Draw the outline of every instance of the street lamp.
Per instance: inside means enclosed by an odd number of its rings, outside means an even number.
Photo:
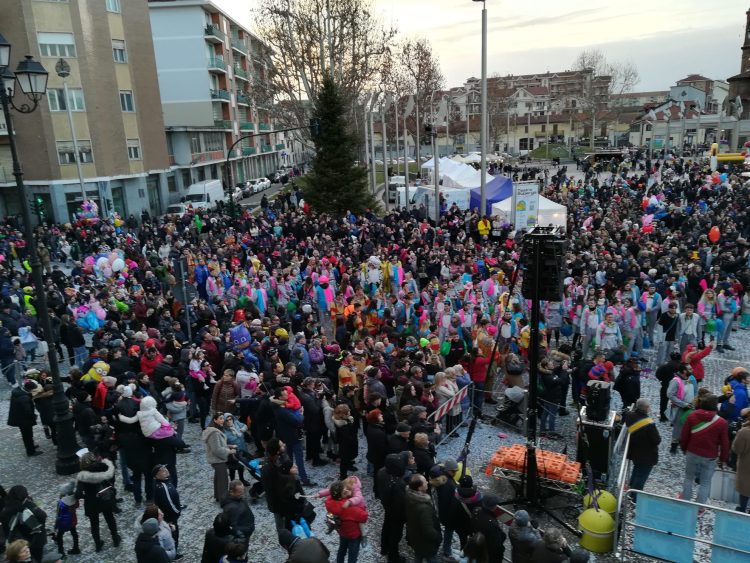
[[[87,197],[86,195],[85,184],[81,166],[77,135],[74,124],[69,94],[67,79],[69,77],[71,68],[65,59],[60,58],[56,64],[55,69],[56,73],[63,81],[63,92],[74,152],[75,161],[82,197],[82,204],[86,201]],[[107,214],[105,209],[102,209],[102,213],[105,217]],[[99,202],[104,204],[104,201]]]
[[[29,114],[33,112],[46,92],[48,73],[41,64],[28,55],[18,65],[14,75],[9,69],[11,46],[0,33],[0,101],[6,123],[16,186],[21,197],[24,227],[24,238],[26,239],[35,294],[35,304],[38,313],[37,317],[49,348],[49,366],[54,388],[53,402],[58,444],[56,466],[57,474],[69,475],[78,471],[79,465],[76,453],[78,446],[76,442],[73,420],[60,378],[58,362],[55,349],[41,266],[34,238],[34,231],[32,227],[29,195],[23,181],[23,170],[17,154],[14,129],[11,118],[11,108],[22,114]],[[13,85],[18,87],[27,100],[17,105],[13,100],[18,91]]]
[[[487,119],[487,13],[485,0],[472,0],[475,2],[482,2],[482,48],[481,63],[482,67],[481,80],[481,128],[480,139],[481,161],[480,210],[480,217],[486,216],[486,183],[488,120]]]

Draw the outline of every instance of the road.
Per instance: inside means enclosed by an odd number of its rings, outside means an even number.
[[[284,186],[282,183],[273,183],[271,187],[262,192],[255,193],[249,197],[241,199],[237,203],[244,207],[249,207],[252,209],[259,206],[264,193],[269,200],[273,199],[276,195]]]

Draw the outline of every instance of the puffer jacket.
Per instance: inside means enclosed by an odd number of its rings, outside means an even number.
[[[121,413],[119,416],[120,421],[126,423],[131,423],[138,422],[144,436],[148,437],[155,433],[160,428],[162,424],[170,424],[157,409],[157,402],[153,397],[148,396],[141,399],[139,410],[134,417],[127,417]]]
[[[87,516],[94,516],[104,512],[113,511],[116,505],[115,494],[108,495],[111,500],[107,500],[100,494],[103,489],[107,487],[114,487],[115,468],[112,462],[105,458],[100,461],[93,464],[85,470],[81,470],[76,477],[76,490],[75,497],[78,499],[84,499],[84,511]]]

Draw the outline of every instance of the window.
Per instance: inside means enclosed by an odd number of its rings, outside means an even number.
[[[112,44],[113,56],[115,62],[120,63],[127,63],[127,55],[125,46],[125,42],[120,40],[112,40]]]
[[[75,149],[72,141],[57,141],[57,148],[59,163],[62,165],[75,164]],[[78,144],[79,161],[82,163],[93,163],[93,154],[90,140],[80,140],[76,143]]]
[[[199,133],[193,133],[190,138],[191,146],[191,152],[195,154],[199,154],[199,153],[203,152],[201,148],[201,139]]]
[[[61,33],[39,32],[38,39],[40,50],[41,57],[76,57],[76,51],[73,33]]]
[[[59,89],[47,89],[47,95],[50,111],[66,111],[69,104],[71,111],[85,111],[85,105],[82,88],[68,88],[68,99],[66,104],[64,93],[64,89]]]
[[[132,91],[120,91],[119,95],[120,95],[121,110],[124,112],[135,112],[134,104],[134,100]]]
[[[546,132],[546,124],[542,124],[541,127],[541,132]]]
[[[223,135],[222,133],[203,133],[203,144],[206,152],[211,151],[223,151],[224,148]]]
[[[519,139],[519,150],[528,150],[528,139],[526,138],[523,138]]]
[[[528,134],[529,132],[529,127],[530,126],[526,125],[524,127],[524,133]]]
[[[129,160],[141,160],[141,150],[140,143],[139,139],[127,139],[127,146],[128,156]]]
[[[121,12],[120,0],[106,0],[106,9],[108,12],[119,13]]]

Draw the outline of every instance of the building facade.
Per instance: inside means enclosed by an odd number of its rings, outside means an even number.
[[[90,2],[74,0],[3,0],[0,21],[0,31],[12,45],[12,66],[25,54],[32,54],[49,72],[48,92],[35,112],[27,115],[12,112],[18,149],[29,191],[44,202],[45,216],[60,223],[72,220],[84,197],[98,202],[100,213],[139,214],[144,210],[157,215],[167,202],[169,161],[160,104],[148,10],[146,3],[121,0]],[[21,201],[13,180],[5,121],[0,126],[0,217],[21,213]],[[78,178],[73,140],[67,114],[68,105],[72,111],[83,178],[83,189]],[[63,80],[54,70],[60,58],[64,58],[70,68],[67,100],[63,92]]]
[[[178,201],[185,190],[191,183],[208,179],[223,179],[235,184],[271,173],[279,166],[281,155],[287,148],[282,138],[277,139],[271,117],[272,97],[270,90],[270,54],[266,45],[208,0],[157,0],[148,2],[170,164],[175,172],[174,190],[169,192],[171,201]],[[241,136],[254,135],[238,143],[229,156],[230,170],[229,179],[224,172],[227,152]]]

